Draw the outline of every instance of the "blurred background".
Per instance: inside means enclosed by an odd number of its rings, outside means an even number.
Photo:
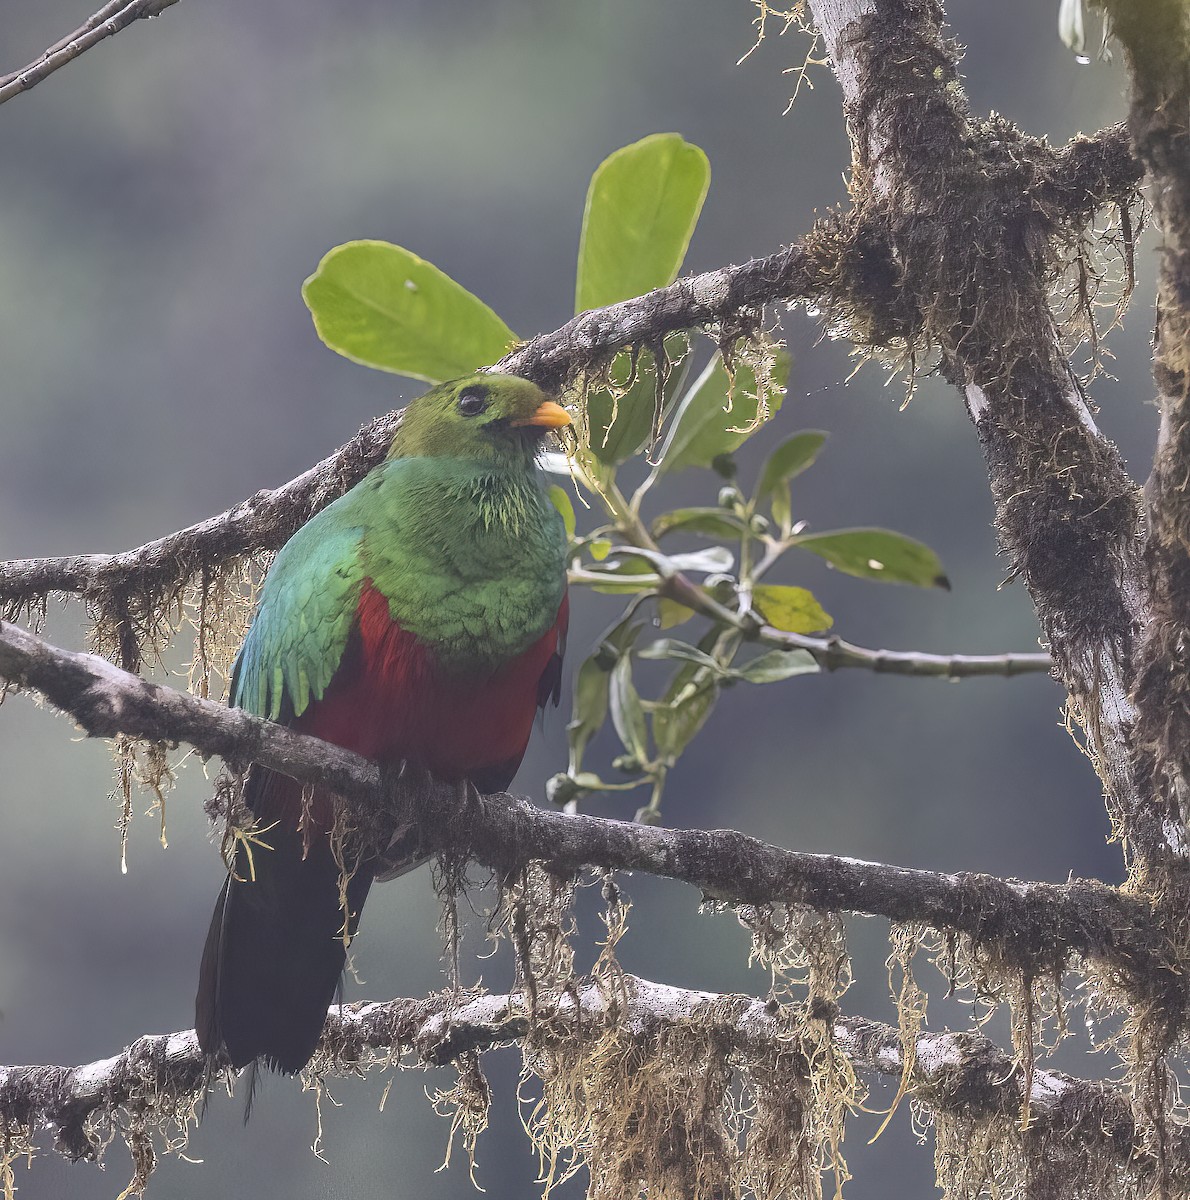
[[[394,240],[438,264],[528,336],[571,316],[574,260],[587,178],[607,153],[650,132],[675,130],[708,151],[714,177],[686,266],[699,271],[772,251],[845,196],[846,144],[835,82],[821,66],[784,116],[807,40],[772,35],[740,66],[755,37],[747,0],[613,0],[561,6],[542,0],[362,0],[331,6],[319,0],[184,0],[159,19],[132,27],[0,110],[0,558],[122,550],[202,518],[298,473],[418,386],[347,363],[317,341],[299,287],[329,247],[360,236]],[[670,780],[665,813],[673,825],[732,826],[785,846],[946,870],[979,870],[1044,880],[1121,877],[1094,774],[1061,725],[1062,691],[1045,677],[948,683],[843,673],[730,692]],[[12,697],[0,711],[0,1063],[82,1063],[112,1054],[140,1034],[189,1027],[200,949],[223,870],[200,806],[210,787],[199,764],[187,763],[169,800],[169,849],[160,848],[154,817],[133,821],[128,874],[121,874],[108,751],[25,698]],[[982,458],[956,393],[929,379],[902,413],[903,383],[868,365],[844,385],[853,364],[801,314],[784,319],[795,362],[788,399],[770,435],[756,437],[742,477],[775,439],[801,427],[830,430],[827,451],[795,487],[795,513],[818,529],[878,522],[924,540],[940,553],[954,586],[950,595],[872,584],[829,572],[815,557],[790,555],[780,580],[813,588],[847,639],[887,648],[996,653],[1036,649],[1037,628],[1028,598],[997,556]],[[313,1155],[315,1100],[290,1081],[268,1080],[245,1129],[240,1098],[215,1097],[186,1154],[162,1161],[151,1196],[424,1197],[473,1195],[462,1160],[438,1175],[448,1129],[422,1095],[450,1077],[402,1072],[380,1112],[385,1077],[330,1082],[321,1161]],[[974,111],[996,109],[1057,143],[1123,117],[1121,65],[1079,65],[1056,37],[1057,3],[949,4]],[[764,993],[767,973],[748,969],[748,939],[731,916],[700,916],[694,890],[637,877],[623,881],[636,906],[620,958],[626,968],[675,985]],[[424,870],[372,894],[348,998],[417,995],[442,986],[437,903]],[[1143,284],[1095,394],[1105,428],[1143,481],[1155,434],[1146,342],[1152,325],[1152,247],[1140,259]],[[928,1196],[934,1171],[903,1110],[872,1147],[878,1117],[857,1116],[848,1140],[855,1200]],[[488,1057],[496,1100],[476,1175],[492,1200],[535,1195],[535,1162],[515,1116],[515,1051]],[[1,70],[24,64],[88,16],[93,0],[0,0]],[[128,1157],[117,1142],[102,1173],[46,1153],[18,1175],[22,1197],[116,1197],[127,1179]],[[857,980],[845,1007],[887,1019],[885,922],[851,922]],[[533,742],[517,787],[535,796],[565,760],[564,709]],[[572,667],[616,611],[612,596],[575,596]],[[688,472],[672,483],[667,503],[709,502],[718,484],[710,473]],[[53,607],[49,636],[77,645],[79,613]],[[505,987],[507,962],[469,959],[468,977]],[[969,1009],[936,1002],[930,1025],[967,1025]],[[598,803],[594,810],[630,817],[636,796]],[[600,930],[584,903],[581,939],[587,948]]]

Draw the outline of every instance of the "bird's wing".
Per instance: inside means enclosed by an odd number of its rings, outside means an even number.
[[[257,715],[287,723],[304,712],[312,699],[320,700],[341,661],[357,611],[363,580],[360,558],[361,528],[350,521],[350,510],[337,501],[302,527],[281,550],[266,578],[256,614],[233,667],[230,703]]]

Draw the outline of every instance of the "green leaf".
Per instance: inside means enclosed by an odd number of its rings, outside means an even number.
[[[609,700],[613,725],[625,748],[641,763],[647,762],[647,735],[644,711],[632,679],[632,663],[630,655],[624,654],[615,665],[611,673]]]
[[[821,607],[812,593],[801,587],[777,585],[757,585],[753,590],[753,604],[768,624],[782,631],[806,634],[829,629],[834,621]]]
[[[371,367],[437,383],[496,362],[516,339],[512,332],[487,305],[431,264],[399,246],[380,241],[354,241],[332,249],[303,286],[303,297],[311,312],[318,335],[329,347],[350,359]]]
[[[598,653],[584,660],[575,677],[572,717],[567,726],[567,732],[570,751],[569,773],[574,776],[578,771],[587,745],[591,737],[602,727],[607,714],[609,698],[610,672],[602,663]]]
[[[683,398],[671,424],[669,434],[658,456],[658,473],[666,473],[692,466],[710,467],[713,460],[736,449],[755,431],[757,418],[756,381],[752,369],[742,364],[736,370],[731,409],[727,411],[729,379],[720,355],[716,354]],[[770,412],[775,413],[780,407],[791,364],[790,355],[778,350],[772,377],[779,390],[770,397]]]
[[[949,590],[950,585],[938,556],[927,546],[901,534],[878,528],[857,528],[796,537],[791,544],[819,555],[841,571],[858,577],[891,582],[901,582],[926,587],[938,587]]]
[[[651,350],[641,350],[636,381],[616,402],[606,390],[592,390],[587,397],[587,417],[591,452],[599,463],[613,466],[633,456],[649,442],[653,434],[657,408],[655,362]],[[680,367],[672,370],[663,387],[662,414],[668,413],[684,382],[685,372]],[[611,370],[612,378],[622,386],[630,377],[630,356],[625,353],[616,357]],[[668,352],[675,357],[685,352],[685,340],[675,334],[666,340]]]
[[[575,304],[576,312],[603,307],[672,283],[680,269],[709,186],[710,168],[705,152],[674,133],[652,135],[612,153],[594,172],[588,190],[579,247]]]
[[[756,501],[758,506],[771,497],[771,510],[774,519],[785,533],[789,530],[791,519],[791,509],[788,482],[813,464],[827,436],[823,431],[804,431],[794,435],[779,445],[769,456],[762,470],[757,488]]]
[[[588,565],[581,573],[571,573],[572,578],[591,587],[600,594],[631,594],[653,590],[661,584],[662,579],[643,558],[636,555]]]
[[[733,672],[733,677],[752,683],[767,683],[781,681],[797,675],[817,672],[820,668],[811,654],[802,650],[773,650],[765,653]]]
[[[689,507],[662,514],[652,523],[652,536],[658,539],[674,531],[693,533],[719,538],[737,539],[745,528],[745,524],[739,517],[718,507]]]
[[[605,632],[592,655],[583,662],[575,676],[572,718],[567,727],[570,750],[570,772],[581,786],[590,786],[582,783],[582,776],[577,774],[586,745],[602,726],[608,711],[611,672],[615,664],[633,645],[644,624],[633,621],[633,613],[628,613]]]
[[[666,554],[636,546],[618,546],[617,553],[652,565],[659,576],[668,577],[678,572],[693,572],[703,574],[727,573],[734,565],[734,555],[726,547],[713,546],[697,551],[672,554]]]
[[[657,640],[638,652],[641,658],[654,660],[673,659],[691,662],[704,667],[716,674],[722,673],[722,669],[714,657],[702,649],[679,640],[666,638]]]
[[[766,499],[778,485],[791,479],[812,465],[827,437],[824,431],[803,431],[792,436],[776,447],[769,456],[761,472],[756,495],[758,502]]]
[[[548,493],[552,503],[562,517],[567,538],[572,541],[575,537],[576,519],[573,505],[567,492],[558,485],[550,485]]]
[[[688,691],[681,701],[656,708],[652,715],[652,731],[659,755],[672,763],[682,752],[705,723],[719,694],[719,688],[712,678],[706,678],[692,690]]]
[[[704,152],[675,134],[657,134],[616,151],[597,168],[589,185],[580,241],[576,282],[576,312],[602,307],[670,284],[679,272],[709,185],[710,167]],[[594,392],[587,398],[591,451],[603,463],[617,464],[637,453],[651,437],[657,413],[653,354],[641,351],[636,384],[616,403],[607,392]],[[627,383],[630,371],[629,355],[623,354],[613,363],[612,374],[619,384]],[[678,389],[676,372],[665,390],[662,407],[669,408]],[[684,348],[684,338],[667,338],[667,352],[674,357]]]
[[[658,616],[660,628],[666,630],[677,627],[692,618],[695,614],[694,610],[682,604],[665,597],[658,597]]]

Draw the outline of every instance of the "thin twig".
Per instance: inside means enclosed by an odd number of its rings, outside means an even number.
[[[113,0],[93,15],[79,28],[47,49],[38,59],[22,68],[0,78],[0,104],[30,89],[101,41],[116,34],[137,20],[157,16],[178,0]]]

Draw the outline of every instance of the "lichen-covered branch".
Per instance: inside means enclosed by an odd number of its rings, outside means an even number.
[[[1190,41],[1190,13],[1180,0],[1114,0],[1107,4],[1115,34],[1125,47],[1132,84],[1129,126],[1136,154],[1148,170],[1155,222],[1160,230],[1156,337],[1153,364],[1161,418],[1152,474],[1146,488],[1148,534],[1146,560],[1153,597],[1153,617],[1138,653],[1139,762],[1151,769],[1154,790],[1165,803],[1169,823],[1181,826],[1190,807],[1190,677],[1185,666],[1190,639],[1190,281]]]
[[[94,14],[80,27],[50,47],[35,61],[0,78],[0,104],[33,87],[101,41],[119,32],[137,20],[157,16],[178,0],[113,0]]]
[[[879,1022],[841,1015],[831,1007],[808,1010],[741,995],[721,995],[660,985],[634,976],[618,976],[615,986],[591,981],[531,1007],[523,994],[443,993],[424,998],[355,1003],[332,1007],[312,1069],[320,1074],[356,1074],[363,1068],[403,1061],[406,1066],[439,1067],[494,1048],[520,1043],[581,1042],[615,1029],[636,1044],[650,1045],[661,1035],[690,1030],[712,1039],[725,1061],[764,1061],[797,1054],[805,1022],[822,1022],[835,1046],[857,1070],[897,1079],[903,1077],[904,1047],[900,1031]],[[1036,1070],[1029,1081],[1023,1067],[986,1037],[971,1033],[917,1033],[906,1091],[934,1113],[1018,1125],[1023,1106],[1029,1117],[1029,1136],[1066,1154],[1103,1153],[1142,1177],[1153,1169],[1125,1098],[1111,1085],[1081,1080],[1053,1070]],[[0,1066],[0,1129],[29,1143],[41,1126],[50,1129],[58,1149],[73,1160],[96,1158],[102,1149],[96,1132],[110,1127],[146,1131],[160,1123],[162,1102],[184,1131],[211,1078],[192,1031],[139,1038],[117,1056],[77,1067]],[[1168,1148],[1175,1172],[1190,1169],[1184,1135]]]
[[[947,874],[779,849],[733,830],[672,829],[542,809],[517,796],[489,796],[387,776],[377,765],[340,748],[252,716],[142,679],[97,656],[61,650],[11,623],[0,623],[0,680],[37,690],[93,736],[123,735],[153,742],[188,742],[205,755],[217,755],[241,767],[251,760],[344,797],[361,823],[381,824],[377,836],[414,820],[420,831],[424,850],[471,859],[507,878],[532,860],[565,877],[588,868],[639,871],[688,883],[709,897],[726,902],[751,904],[792,903],[830,911],[853,911],[968,934],[979,943],[999,945],[1016,962],[1039,974],[1054,974],[1074,955],[1106,960],[1128,976],[1153,982],[1168,977],[1165,948],[1152,930],[1147,905],[1098,882],[1024,883],[971,873]]]
[[[1142,868],[1186,852],[1180,826],[1167,822],[1132,754],[1135,711],[1129,697],[1132,645],[1148,618],[1147,584],[1142,570],[1140,498],[1114,447],[1101,435],[1071,368],[1050,297],[1074,258],[1085,272],[1082,223],[1103,203],[1115,203],[1127,222],[1138,178],[1135,161],[1113,194],[1084,194],[1082,208],[1055,204],[1052,188],[1038,185],[1053,154],[1000,118],[978,121],[969,114],[957,72],[958,48],[943,35],[943,13],[935,0],[815,0],[812,7],[842,87],[854,144],[853,191],[857,209],[895,248],[899,268],[894,301],[866,318],[858,334],[887,346],[895,333],[911,357],[935,354],[963,395],[984,448],[1002,548],[1029,590],[1074,711],[1083,724],[1133,861]]]

